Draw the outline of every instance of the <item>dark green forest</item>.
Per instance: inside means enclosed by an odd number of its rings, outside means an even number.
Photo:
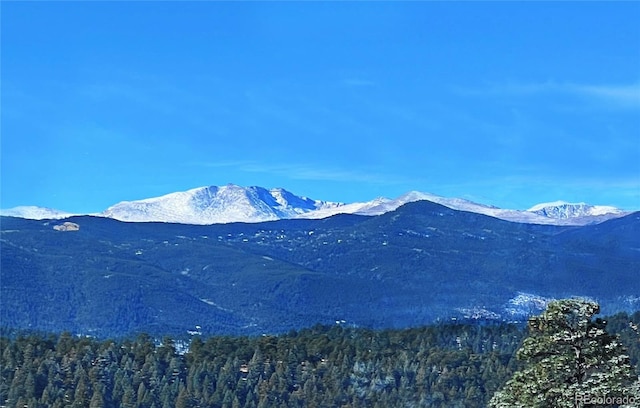
[[[522,325],[458,323],[397,330],[372,330],[342,326],[318,326],[277,336],[234,337],[230,336],[193,337],[187,352],[182,351],[181,342],[166,337],[159,340],[142,333],[134,339],[102,340],[68,334],[18,334],[5,330],[2,339],[0,399],[6,407],[153,407],[158,408],[179,407],[483,407],[522,364],[514,355],[528,333]],[[640,356],[640,339],[637,328],[640,323],[640,311],[632,315],[618,314],[607,319],[607,332],[619,336],[637,373]]]

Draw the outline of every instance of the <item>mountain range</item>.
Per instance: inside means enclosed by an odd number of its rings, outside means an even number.
[[[567,203],[561,201],[539,204],[526,211],[503,209],[457,198],[448,198],[432,194],[412,191],[394,199],[379,198],[366,202],[344,203],[316,200],[296,195],[282,188],[268,189],[256,186],[246,187],[229,184],[224,186],[208,186],[141,200],[120,202],[95,215],[130,222],[164,222],[202,225],[237,222],[259,222],[296,218],[319,219],[339,214],[378,215],[394,210],[406,203],[418,201],[429,201],[440,204],[452,209],[482,214],[509,221],[522,223],[560,225],[588,225],[629,214],[615,207],[590,205],[583,203]],[[76,215],[57,210],[31,206],[2,210],[1,215],[32,219],[61,219]]]
[[[580,296],[599,301],[605,314],[640,309],[640,212],[586,226],[546,225],[510,222],[473,212],[456,210],[427,200],[413,201],[376,216],[340,214],[320,219],[283,219],[264,222],[199,225],[159,222],[123,222],[106,217],[76,216],[61,220],[33,220],[2,216],[0,233],[0,320],[5,326],[58,332],[64,330],[103,337],[125,335],[142,331],[157,334],[185,333],[196,330],[211,334],[254,334],[284,332],[320,323],[375,327],[407,327],[453,319],[517,321],[542,310],[550,299]]]

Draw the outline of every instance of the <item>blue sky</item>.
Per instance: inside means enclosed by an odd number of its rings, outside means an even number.
[[[281,187],[312,198],[344,202],[365,201],[380,196],[395,197],[412,189],[509,208],[525,209],[537,203],[562,199],[640,210],[640,24],[640,2],[186,2],[2,2],[1,208],[32,204],[74,212],[96,212],[123,200],[141,199],[206,185],[236,184]]]

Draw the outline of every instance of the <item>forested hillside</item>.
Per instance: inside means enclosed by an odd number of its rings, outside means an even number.
[[[542,310],[546,299],[582,296],[597,300],[606,314],[639,310],[640,281],[636,273],[640,268],[640,213],[591,226],[563,227],[512,223],[482,215],[454,210],[425,201],[407,204],[393,212],[375,217],[342,215],[320,220],[288,220],[251,224],[229,224],[205,226],[155,223],[127,223],[96,217],[75,217],[70,219],[78,228],[63,232],[59,221],[27,220],[5,217],[1,218],[0,253],[2,264],[0,294],[6,307],[0,308],[0,320],[11,327],[56,332],[67,331],[108,338],[143,332],[155,335],[182,335],[200,325],[202,333],[244,335],[271,334],[344,320],[350,325],[380,329],[414,327],[448,319],[475,316],[506,321],[522,320]]]
[[[514,355],[526,334],[525,328],[511,325],[456,324],[397,330],[376,331],[335,326],[319,326],[278,336],[194,338],[187,353],[181,353],[175,342],[166,337],[160,343],[145,334],[133,339],[102,341],[68,335],[9,335],[2,337],[0,399],[6,406],[59,407],[231,407],[484,407],[492,396],[520,366]],[[620,336],[637,371],[640,357],[640,339],[637,332],[640,316],[639,312],[632,315],[619,314],[608,319],[607,331]]]

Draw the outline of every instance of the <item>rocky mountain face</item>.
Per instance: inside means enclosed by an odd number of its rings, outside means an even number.
[[[569,203],[562,201],[558,201],[556,202],[539,204],[531,208],[527,211],[554,219],[565,220],[574,218],[606,216],[609,215],[613,216],[623,214],[623,211],[611,206],[597,206],[584,203]]]

